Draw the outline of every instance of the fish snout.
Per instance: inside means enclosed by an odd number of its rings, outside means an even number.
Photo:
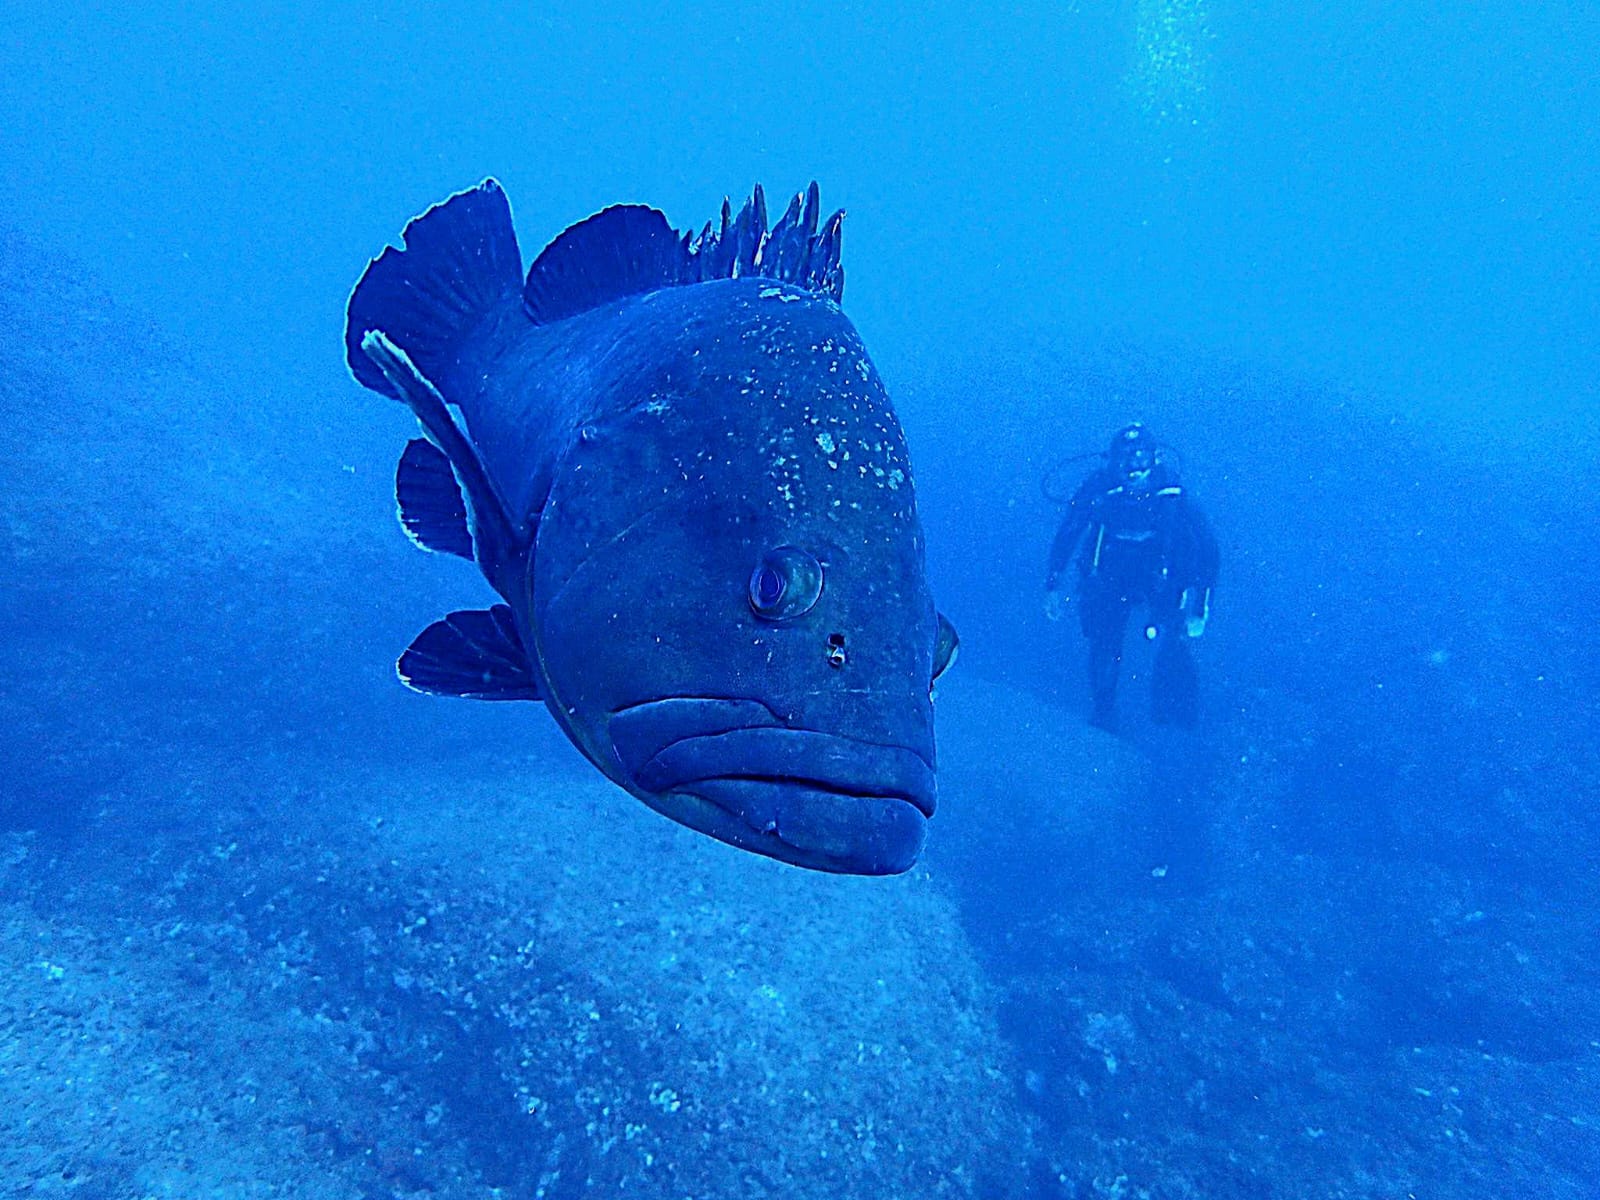
[[[801,866],[852,874],[891,874],[906,870],[917,860],[936,801],[935,771],[923,755],[908,747],[878,744],[833,733],[785,725],[762,703],[749,700],[674,698],[629,707],[613,714],[609,728],[622,768],[638,794],[665,815],[731,844]]]

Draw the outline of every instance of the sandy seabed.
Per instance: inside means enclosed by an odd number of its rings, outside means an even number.
[[[0,1179],[13,1194],[97,1196],[513,1195],[782,1196],[1003,1194],[1026,1158],[1030,1128],[1015,1102],[1014,1065],[952,903],[921,870],[887,881],[806,873],[711,843],[648,812],[555,746],[549,763],[484,753],[446,762],[217,761],[177,754],[100,798],[98,815],[69,843],[16,834],[7,841],[0,926],[9,983],[0,997]]]
[[[671,825],[605,783],[535,720],[527,744],[386,761],[279,752],[254,760],[169,747],[95,798],[92,818],[71,835],[7,834],[0,911],[0,1183],[15,1196],[883,1196],[1245,1197],[1534,1194],[1581,1198],[1600,1160],[1593,1045],[1578,1036],[1595,1011],[1562,937],[1538,932],[1524,914],[1467,909],[1459,879],[1373,867],[1368,886],[1396,889],[1390,947],[1413,943],[1435,980],[1405,1002],[1460,1007],[1456,1045],[1399,1027],[1354,946],[1372,930],[1342,928],[1339,868],[1310,860],[1216,864],[1204,885],[1182,889],[1130,826],[1145,764],[1139,754],[1007,690],[969,680],[940,699],[946,783],[927,864],[895,880],[814,875],[732,850]]]

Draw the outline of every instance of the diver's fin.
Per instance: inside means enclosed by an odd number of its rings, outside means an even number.
[[[397,466],[395,488],[399,520],[411,540],[423,549],[456,555],[470,560],[474,558],[472,538],[468,524],[467,507],[455,475],[445,454],[425,439],[417,438],[409,442]]]
[[[542,251],[530,268],[523,291],[524,308],[536,323],[553,323],[625,297],[681,283],[682,254],[679,238],[660,211],[641,205],[617,205],[568,228]]]
[[[539,700],[540,692],[508,606],[497,605],[488,610],[456,611],[426,628],[399,659],[396,668],[401,681],[417,692],[485,700]]]
[[[1169,629],[1163,635],[1161,644],[1157,649],[1152,667],[1151,684],[1151,716],[1154,723],[1192,729],[1197,723],[1199,712],[1199,682],[1197,669],[1186,639],[1177,630]]]
[[[796,194],[776,226],[769,231],[765,195],[759,183],[736,216],[725,199],[718,222],[708,223],[698,235],[676,233],[660,211],[641,205],[616,205],[568,228],[543,250],[530,268],[523,289],[523,305],[531,320],[541,324],[558,322],[613,301],[667,287],[731,278],[764,278],[786,283],[840,301],[844,279],[840,262],[843,210],[822,221],[819,191],[814,181],[803,194]]]
[[[347,363],[358,381],[368,388],[404,399],[361,347],[369,331],[381,330],[410,356],[425,376],[440,378],[460,347],[486,315],[516,296],[521,282],[521,261],[506,197],[497,182],[489,178],[475,188],[454,195],[409,222],[403,233],[404,249],[386,248],[366,269],[348,301],[346,335]]]

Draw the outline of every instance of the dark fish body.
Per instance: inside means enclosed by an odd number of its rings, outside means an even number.
[[[409,446],[396,480],[403,524],[421,545],[473,558],[505,603],[485,612],[454,614],[426,630],[399,663],[402,678],[420,690],[490,699],[542,699],[574,742],[605,774],[664,814],[724,841],[803,866],[856,873],[900,872],[915,862],[935,800],[931,683],[954,644],[930,599],[905,441],[878,374],[839,304],[838,215],[819,228],[815,186],[769,233],[759,190],[737,219],[693,239],[678,236],[653,209],[613,208],[568,230],[538,258],[524,283],[504,196],[492,181],[431,210],[407,228],[406,246],[375,259],[351,299],[347,340],[357,378],[412,405],[426,438]]]

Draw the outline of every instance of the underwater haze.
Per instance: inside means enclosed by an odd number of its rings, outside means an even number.
[[[1584,5],[1246,5],[1217,0],[946,6],[49,5],[20,0],[0,10],[0,412],[0,616],[0,948],[0,1195],[102,1197],[957,1197],[1053,1200],[1536,1196],[1588,1200],[1600,1190],[1600,660],[1594,635],[1600,556],[1600,167],[1600,12]],[[934,687],[938,802],[915,866],[878,878],[788,866],[605,779],[593,743],[538,705],[419,696],[396,679],[395,659],[430,621],[495,602],[486,567],[417,549],[396,521],[395,467],[418,421],[350,374],[344,329],[352,288],[411,218],[490,177],[505,187],[525,267],[561,231],[613,204],[649,204],[691,234],[764,184],[774,220],[812,179],[843,219],[843,304],[905,431],[931,598],[960,634],[960,657]],[[1135,608],[1111,721],[1091,705],[1088,584],[1070,575],[1061,621],[1047,619],[1046,566],[1068,496],[1135,422],[1216,535],[1221,568],[1189,653],[1199,682],[1193,725],[1160,719],[1168,616]],[[645,632],[667,601],[712,586],[694,550],[618,563]],[[607,645],[544,628],[528,652],[593,665]],[[934,613],[903,623],[922,709]],[[454,519],[484,547],[470,486]],[[644,302],[618,282],[584,304]]]

